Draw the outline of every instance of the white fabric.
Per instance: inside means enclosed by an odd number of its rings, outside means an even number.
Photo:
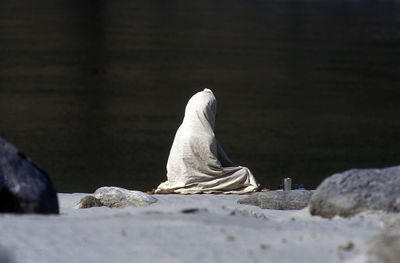
[[[164,190],[168,191],[172,190],[177,193],[187,194],[202,193],[244,193],[256,191],[259,186],[254,177],[248,168],[240,166],[236,166],[229,158],[217,141],[214,132],[214,127],[216,111],[216,100],[211,90],[205,89],[204,91],[196,93],[189,101],[186,107],[185,114],[183,122],[177,131],[170,153],[167,164],[167,176],[168,180],[158,186],[156,193]]]

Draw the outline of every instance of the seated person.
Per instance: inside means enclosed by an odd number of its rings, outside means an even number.
[[[248,168],[236,165],[231,161],[218,142],[214,133],[214,127],[216,112],[216,99],[211,90],[207,89],[197,93],[190,99],[186,107],[183,122],[177,131],[170,152],[167,164],[167,181],[160,184],[154,193],[178,193],[185,194],[208,193],[228,193],[237,194],[254,192],[258,190],[259,186],[253,175]]]

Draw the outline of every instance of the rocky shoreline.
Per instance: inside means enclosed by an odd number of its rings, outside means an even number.
[[[246,197],[239,195],[151,195],[158,201],[147,206],[141,207],[128,206],[123,208],[95,207],[80,210],[77,205],[86,194],[57,194],[60,201],[60,216],[29,215],[21,216],[10,214],[0,215],[1,228],[0,257],[10,259],[2,262],[108,262],[124,262],[133,260],[137,262],[151,262],[162,257],[165,262],[295,262],[304,263],[321,262],[321,257],[326,262],[367,262],[372,259],[376,262],[396,262],[394,261],[377,261],[388,248],[381,250],[380,241],[392,240],[393,229],[397,229],[398,215],[379,211],[366,211],[348,218],[336,216],[331,219],[311,215],[308,207],[301,210],[279,210],[265,209],[252,205],[241,204],[237,201]]]
[[[101,187],[92,194],[57,194],[52,183],[46,173],[9,143],[0,139],[0,226],[0,262],[8,263],[19,262],[101,262],[118,261],[153,262],[160,259],[167,262],[266,262],[322,262],[354,262],[398,263],[400,243],[400,166],[378,169],[355,169],[332,175],[324,180],[316,190],[267,191],[248,195],[206,195],[151,194],[114,187]]]

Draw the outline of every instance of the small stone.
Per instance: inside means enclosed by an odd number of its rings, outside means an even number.
[[[201,210],[205,211],[207,210],[195,208],[187,208],[189,209],[185,209],[181,210],[181,213],[186,214],[197,213],[201,211]]]
[[[269,248],[269,246],[265,244],[260,244],[260,249],[265,250]]]
[[[93,196],[86,196],[82,198],[81,198],[79,203],[78,204],[78,208],[84,208],[99,207],[103,206],[103,205],[100,200],[96,198]]]
[[[244,198],[238,200],[238,203],[243,204],[254,205],[259,207],[263,209],[286,210],[298,210],[302,209],[307,206],[311,197],[313,192],[308,190],[300,190],[282,191],[278,190],[276,191],[262,192],[254,194]]]
[[[143,192],[137,191],[128,190],[123,188],[117,187],[101,187],[94,192],[94,197],[100,200],[103,205],[113,208],[120,207],[134,206],[136,207],[147,206],[153,203],[157,202],[157,199],[150,195]]]
[[[347,243],[347,244],[339,246],[339,249],[342,250],[346,251],[350,251],[354,249],[354,243],[350,241]]]
[[[227,235],[229,236],[226,236],[226,241],[231,242],[235,241],[235,237],[231,235]]]

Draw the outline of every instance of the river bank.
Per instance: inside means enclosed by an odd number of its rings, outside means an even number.
[[[111,208],[103,207],[79,209],[75,206],[85,194],[59,194],[60,216],[22,215],[4,214],[0,216],[1,229],[0,254],[0,262],[153,262],[162,260],[164,262],[320,262],[367,262],[368,246],[371,239],[383,230],[385,220],[391,215],[380,212],[366,212],[347,219],[336,217],[330,220],[310,215],[308,209],[283,211],[263,209],[253,206],[236,203],[244,195],[153,195],[159,201],[146,207]]]

